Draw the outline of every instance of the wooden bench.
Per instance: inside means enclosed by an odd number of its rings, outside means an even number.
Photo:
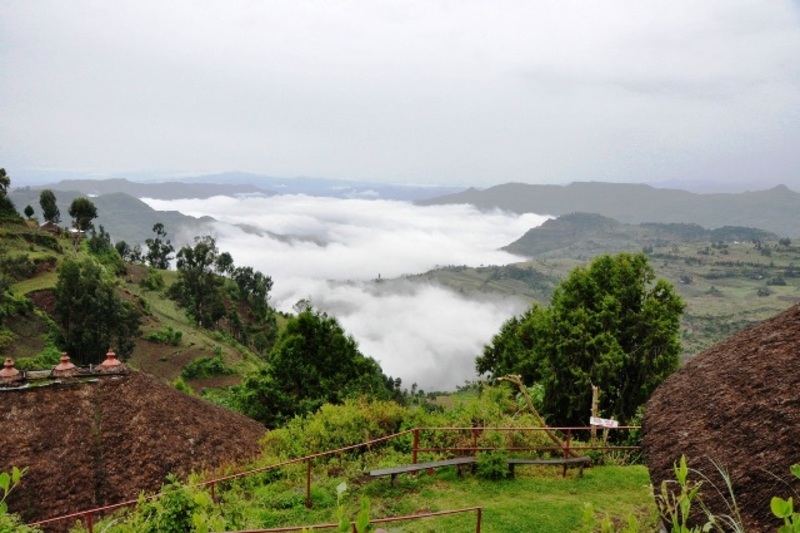
[[[430,470],[441,467],[452,466],[457,466],[459,475],[462,475],[462,466],[476,463],[476,457],[459,457],[437,461],[426,462],[374,470],[370,471],[370,476],[375,477],[389,475],[391,476],[391,484],[394,485],[397,474],[416,472],[422,470]]]
[[[566,476],[567,468],[570,466],[578,465],[580,469],[579,475],[582,476],[584,467],[590,465],[592,461],[591,457],[585,456],[578,457],[545,459],[511,458],[507,459],[510,477],[514,477],[514,467],[518,464],[543,465],[563,465],[563,471],[562,476]]]

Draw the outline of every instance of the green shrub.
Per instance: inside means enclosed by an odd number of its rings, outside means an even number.
[[[178,346],[182,339],[182,331],[175,329],[170,326],[167,326],[160,331],[145,335],[144,339],[154,342],[167,345]]]
[[[140,286],[148,290],[157,291],[162,290],[165,286],[165,282],[163,276],[160,271],[156,269],[150,268],[146,276],[139,282]]]
[[[477,456],[477,468],[476,473],[480,478],[492,480],[496,480],[503,479],[509,476],[509,469],[507,461],[508,457],[508,453],[500,450],[495,451],[479,452]]]
[[[211,377],[225,375],[231,375],[236,372],[226,365],[220,352],[211,357],[202,357],[194,360],[187,364],[182,370],[181,375],[184,379],[194,379]]]

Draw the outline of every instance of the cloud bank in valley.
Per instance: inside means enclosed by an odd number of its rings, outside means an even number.
[[[528,303],[514,298],[470,299],[438,285],[399,280],[381,283],[375,282],[423,272],[438,266],[455,265],[508,264],[522,258],[497,250],[547,219],[535,214],[514,215],[497,211],[485,213],[466,205],[421,207],[403,202],[317,198],[300,195],[244,198],[216,197],[208,200],[146,201],[157,210],[176,210],[192,216],[210,215],[218,221],[203,229],[216,238],[219,249],[231,253],[237,265],[250,265],[273,278],[272,305],[288,312],[299,299],[308,299],[318,308],[336,316],[345,330],[357,340],[362,352],[378,360],[386,374],[402,378],[405,387],[415,383],[425,390],[451,389],[474,377],[474,358],[506,319],[524,310]],[[188,242],[194,235],[175,235],[175,243]]]

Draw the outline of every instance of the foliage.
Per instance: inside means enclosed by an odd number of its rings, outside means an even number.
[[[4,168],[0,168],[0,196],[4,196],[7,195],[8,190],[10,186],[10,178],[7,174],[6,170]]]
[[[28,254],[16,255],[9,255],[3,254],[0,258],[0,273],[12,280],[18,281],[32,277],[36,270],[36,265]]]
[[[181,376],[186,379],[194,379],[235,374],[234,370],[227,366],[222,358],[221,350],[212,357],[201,357],[190,362],[182,369]]]
[[[92,226],[89,230],[89,238],[85,241],[90,253],[95,256],[100,263],[113,270],[115,274],[120,275],[126,273],[126,268],[122,258],[118,251],[111,243],[111,236],[107,233],[101,224],[98,231]]]
[[[57,321],[61,327],[63,340],[62,345],[72,358],[83,364],[96,364],[102,361],[105,353],[113,345],[116,352],[122,358],[129,358],[134,346],[134,337],[139,334],[140,314],[133,304],[124,300],[117,294],[114,283],[96,262],[88,258],[80,262],[67,259],[60,267],[57,283],[55,289]]]
[[[682,455],[679,461],[673,468],[676,479],[663,481],[660,488],[660,494],[656,494],[656,502],[663,520],[670,526],[669,533],[695,533],[712,531],[744,533],[744,529],[729,474],[722,466],[712,461],[724,481],[726,488],[725,493],[704,474],[687,466],[686,456]],[[728,510],[728,514],[715,514],[703,503],[701,489],[705,485],[717,492],[726,504]],[[690,472],[699,477],[699,482],[689,479]],[[670,485],[677,485],[677,492],[670,489]],[[700,509],[692,511],[695,505]]]
[[[354,339],[343,331],[335,318],[309,308],[288,321],[276,344],[268,356],[268,366],[246,377],[239,390],[239,402],[243,412],[270,427],[276,427],[292,417],[313,412],[326,403],[342,403],[346,398],[364,395],[375,398],[386,398],[391,394],[379,365],[372,359],[361,354]]]
[[[172,258],[171,255],[175,248],[167,238],[167,233],[164,228],[163,224],[159,222],[154,225],[152,231],[157,235],[153,238],[149,238],[144,241],[147,248],[147,252],[144,258],[151,267],[164,270],[169,268],[169,264]]]
[[[187,309],[189,313],[200,327],[211,327],[226,314],[221,292],[224,280],[214,273],[214,265],[219,252],[214,239],[209,236],[195,237],[195,243],[194,247],[187,245],[181,248],[177,255],[178,281],[170,287],[170,296]]]
[[[21,219],[12,201],[7,195],[11,181],[4,168],[0,168],[0,220],[3,220],[11,222],[19,222]]]
[[[34,528],[24,525],[16,514],[8,514],[8,508],[7,499],[11,492],[18,486],[26,472],[27,468],[21,470],[14,465],[9,472],[4,471],[0,471],[0,532],[31,533],[35,533],[41,531],[37,528]]]
[[[645,254],[623,254],[597,257],[587,268],[578,267],[556,288],[548,308],[534,304],[522,317],[509,319],[475,363],[477,370],[495,378],[508,374],[519,374],[526,383],[541,382],[544,387],[543,410],[553,424],[567,426],[587,425],[593,384],[602,390],[600,409],[605,415],[625,421],[630,420],[656,387],[679,366],[680,342],[680,317],[685,305],[670,284],[663,280],[657,280]]]
[[[73,220],[72,224],[74,228],[80,231],[87,231],[92,224],[92,220],[98,217],[96,206],[87,197],[78,197],[73,200],[68,211]]]
[[[34,209],[31,205],[27,205],[24,209],[23,213],[25,214],[26,218],[30,219],[29,220],[33,217],[34,213]]]
[[[144,495],[140,496],[136,511],[125,520],[118,523],[112,523],[103,529],[108,533],[185,533],[190,532],[203,533],[228,530],[222,506],[215,504],[210,494],[204,489],[183,483],[175,476],[170,474],[158,497],[147,499]]]
[[[57,205],[56,197],[52,190],[49,189],[45,189],[40,192],[39,202],[43,215],[43,219],[47,222],[57,224],[60,222],[60,211]]]
[[[182,338],[183,332],[174,328],[171,326],[165,326],[162,330],[145,335],[144,339],[154,342],[167,345],[176,346],[180,344]]]
[[[778,533],[795,533],[800,532],[800,513],[794,509],[794,504],[792,496],[786,499],[776,496],[771,499],[770,506],[772,513],[778,518],[783,520],[783,525],[778,529]],[[790,467],[790,471],[794,477],[800,479],[800,464],[795,464]]]
[[[508,453],[501,450],[495,450],[491,451],[483,451],[478,453],[476,467],[477,465],[477,475],[483,479],[496,480],[503,479],[509,476],[509,468],[507,463]]]
[[[150,268],[145,276],[140,281],[140,286],[148,290],[157,291],[163,289],[165,285],[165,282],[163,276],[159,270],[152,268]]]

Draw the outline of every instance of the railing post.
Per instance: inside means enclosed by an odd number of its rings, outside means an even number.
[[[88,513],[84,515],[84,518],[86,523],[87,529],[89,533],[93,533],[93,513]]]
[[[570,448],[572,432],[571,428],[567,430],[567,437],[565,442],[564,455],[565,460],[569,458],[570,452]],[[567,465],[565,461],[563,468],[562,477],[566,477],[567,469]]]
[[[417,464],[417,459],[419,444],[419,428],[414,428],[414,436],[412,456],[412,464]]]
[[[306,499],[306,508],[310,509],[312,507],[311,496],[311,469],[312,471],[311,459],[308,459],[307,462]]]
[[[473,426],[472,432],[473,434],[473,451],[472,455],[477,455],[477,444],[478,440],[479,430],[477,427]]]
[[[213,480],[210,484],[211,494],[212,501],[213,503],[217,503],[217,501],[215,491],[215,484],[216,484]]]
[[[477,533],[481,533],[482,512],[482,507],[478,507],[477,510],[476,532]]]

